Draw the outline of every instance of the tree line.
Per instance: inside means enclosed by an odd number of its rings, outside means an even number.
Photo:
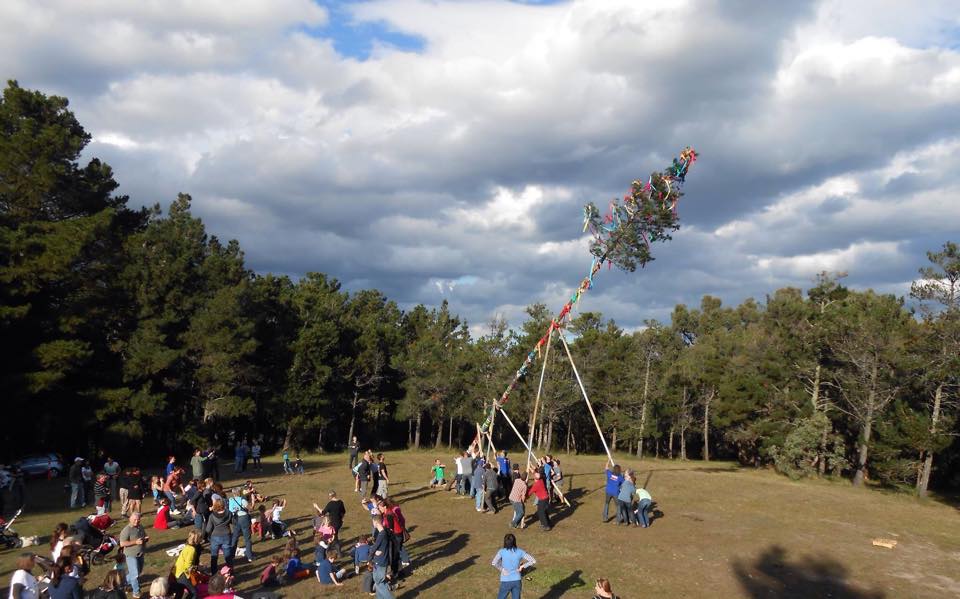
[[[357,433],[386,447],[459,447],[470,440],[518,366],[552,321],[545,304],[530,305],[521,324],[494,318],[476,338],[447,304],[403,310],[377,289],[349,292],[333,277],[311,272],[296,280],[249,270],[238,241],[221,242],[191,211],[191,197],[181,193],[168,207],[130,208],[107,165],[95,158],[81,164],[81,154],[91,139],[62,99],[8,83],[0,107],[0,378],[8,409],[7,458],[36,449],[78,453],[99,447],[154,456],[192,446],[231,442],[237,435],[263,436],[277,445],[335,450]],[[944,487],[960,483],[955,435],[960,347],[960,250],[950,241],[929,257],[911,291],[913,309],[895,296],[845,288],[842,274],[823,273],[808,291],[788,287],[731,308],[707,295],[696,308],[677,304],[668,323],[647,321],[641,330],[629,333],[596,312],[581,312],[564,331],[612,450],[665,458],[734,458],[747,465],[771,466],[789,476],[844,476],[925,491],[934,483]],[[564,352],[550,351],[533,439],[542,451],[599,451],[601,445]],[[527,435],[539,376],[527,376],[505,407]],[[501,424],[493,429],[497,445],[521,447],[511,431]]]

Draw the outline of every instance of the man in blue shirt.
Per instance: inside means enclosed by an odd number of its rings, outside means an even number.
[[[374,571],[373,570],[374,588],[377,599],[395,599],[386,580],[387,567],[389,563],[390,555],[389,556],[390,546],[389,533],[384,528],[382,522],[379,518],[375,517],[372,520],[376,533],[375,541],[372,548]]]

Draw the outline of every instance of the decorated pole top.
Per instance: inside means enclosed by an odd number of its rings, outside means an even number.
[[[593,287],[593,278],[604,264],[631,272],[653,260],[652,243],[671,240],[671,233],[679,229],[678,203],[683,194],[681,189],[689,170],[699,156],[693,148],[687,146],[664,171],[651,174],[646,181],[636,180],[632,182],[629,192],[623,196],[622,202],[615,199],[610,202],[607,212],[602,215],[598,207],[591,202],[584,207],[583,231],[591,233],[590,251],[593,259],[589,272],[552,321],[547,331],[527,355],[523,363],[481,427],[485,431],[489,428],[496,408],[505,403],[514,389],[525,377],[554,330],[562,327],[583,294]]]

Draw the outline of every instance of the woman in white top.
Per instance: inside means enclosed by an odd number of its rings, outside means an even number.
[[[16,563],[16,569],[12,577],[10,584],[9,599],[38,599],[39,594],[37,579],[33,576],[32,571],[36,564],[34,555],[29,553],[24,553],[18,559]]]
[[[68,534],[68,525],[65,523],[58,523],[51,537],[51,553],[53,562],[56,563],[60,555],[66,538]]]

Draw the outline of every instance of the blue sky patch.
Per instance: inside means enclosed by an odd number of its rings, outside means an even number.
[[[329,17],[328,25],[320,27],[303,27],[303,31],[312,36],[331,40],[336,51],[344,56],[362,60],[369,58],[375,44],[387,45],[402,51],[419,52],[423,50],[426,42],[422,37],[401,32],[391,27],[388,23],[381,21],[367,21],[359,22],[354,19],[348,5],[360,3],[355,1],[316,0],[318,4],[327,9]]]

